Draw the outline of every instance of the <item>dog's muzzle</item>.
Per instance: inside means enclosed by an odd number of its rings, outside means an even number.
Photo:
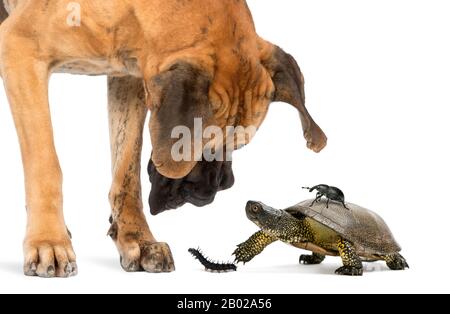
[[[187,203],[193,204],[194,206],[201,207],[211,204],[214,200],[217,193],[230,188],[234,185],[234,178],[231,161],[214,161],[210,162],[203,160],[198,163],[190,174],[184,178],[175,180],[167,178],[159,174],[151,159],[148,166],[148,172],[152,186],[149,199],[150,210],[153,215],[159,214],[167,210],[172,210],[181,207]]]

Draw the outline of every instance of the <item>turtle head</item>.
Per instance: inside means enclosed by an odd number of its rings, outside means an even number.
[[[260,202],[250,201],[247,204],[246,209],[247,217],[260,228],[265,233],[282,241],[289,242],[296,242],[301,235],[301,228],[298,219],[291,215],[285,211],[273,208]]]

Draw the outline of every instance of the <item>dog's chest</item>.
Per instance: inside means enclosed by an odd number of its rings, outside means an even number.
[[[140,73],[139,68],[137,64],[137,60],[133,59],[118,60],[98,59],[97,60],[91,59],[87,59],[85,60],[76,60],[67,62],[59,65],[54,68],[52,72],[61,73],[66,73],[84,75],[91,75],[93,76],[102,75],[121,76],[130,75],[138,77],[141,76]]]

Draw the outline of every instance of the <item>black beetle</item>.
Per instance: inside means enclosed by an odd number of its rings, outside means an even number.
[[[311,205],[312,206],[317,202],[318,202],[325,196],[327,199],[327,208],[329,208],[329,205],[330,201],[335,201],[341,203],[344,207],[345,208],[349,210],[345,203],[345,196],[343,192],[343,191],[336,187],[326,185],[322,184],[323,185],[318,185],[311,188],[307,187],[302,188],[309,190],[309,192],[317,191],[316,199],[314,201]]]

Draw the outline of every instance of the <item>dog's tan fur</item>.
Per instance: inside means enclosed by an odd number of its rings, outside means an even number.
[[[199,93],[203,80],[208,87],[208,104],[193,113],[209,118],[208,122],[224,128],[229,125],[260,126],[266,115],[270,102],[277,99],[289,102],[299,108],[309,149],[319,152],[326,144],[326,137],[312,119],[304,106],[303,79],[300,72],[292,73],[278,66],[277,47],[261,39],[256,33],[250,12],[244,0],[77,0],[81,8],[81,26],[74,26],[67,23],[69,0],[3,0],[10,15],[0,26],[0,68],[20,141],[25,174],[28,217],[28,225],[24,245],[26,274],[44,277],[65,277],[76,273],[75,257],[62,212],[62,175],[54,145],[48,99],[48,79],[55,72],[109,76],[109,105],[114,179],[111,190],[112,222],[110,233],[116,243],[122,258],[122,266],[129,271],[145,270],[151,272],[173,271],[174,266],[170,250],[166,244],[156,242],[143,215],[139,173],[142,132],[147,110],[152,110],[151,132],[154,151],[152,158],[159,172],[169,178],[182,178],[191,172],[197,162],[176,162],[168,157],[171,142],[162,135],[167,119],[160,113],[168,92],[173,92],[170,81],[192,82]],[[178,114],[174,112],[174,121],[168,122],[177,124]]]

